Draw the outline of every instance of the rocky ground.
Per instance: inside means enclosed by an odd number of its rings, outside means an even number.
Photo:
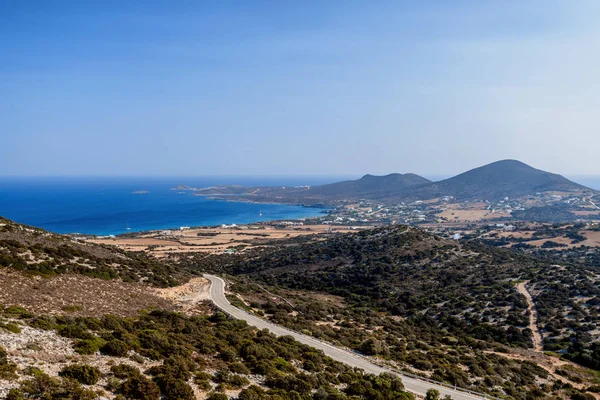
[[[7,306],[20,306],[37,314],[67,314],[75,316],[96,316],[110,314],[121,316],[134,316],[144,309],[157,308],[170,310],[174,309],[173,303],[157,294],[156,289],[137,283],[127,283],[114,280],[105,280],[72,274],[66,274],[51,278],[45,278],[38,276],[29,276],[22,273],[0,268],[0,304]]]

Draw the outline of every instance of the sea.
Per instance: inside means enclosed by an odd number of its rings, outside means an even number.
[[[210,177],[193,178],[187,177],[147,178],[130,177],[126,178],[4,177],[0,177],[0,216],[25,224],[39,227],[57,233],[74,233],[98,235],[113,235],[150,230],[179,228],[183,226],[213,226],[225,224],[244,224],[264,221],[308,218],[323,215],[324,209],[280,204],[259,204],[216,200],[194,195],[189,191],[172,190],[179,184],[198,188],[233,184],[245,186],[292,186],[315,185],[338,181],[338,177],[262,177],[258,178]]]

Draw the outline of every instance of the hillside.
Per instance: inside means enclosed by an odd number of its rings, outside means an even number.
[[[290,337],[277,338],[271,334],[248,326],[245,322],[231,320],[203,300],[189,302],[190,291],[207,290],[200,277],[176,288],[158,289],[149,285],[160,286],[174,285],[181,276],[174,267],[139,254],[122,251],[112,247],[95,245],[1,219],[0,227],[0,398],[11,400],[36,399],[63,400],[124,399],[148,399],[212,400],[235,399],[293,400],[310,398],[412,400],[414,396],[405,392],[400,378],[389,374],[369,375],[334,361],[315,349],[301,344]]]
[[[115,247],[93,244],[67,236],[55,234],[42,229],[19,224],[4,218],[0,217],[0,267],[9,267],[15,270],[46,276],[53,276],[58,274],[75,273],[105,279],[117,279],[127,282],[144,282],[151,285],[164,287],[177,285],[182,276],[174,266],[154,260],[141,253],[133,253],[120,250]]]
[[[376,176],[368,174],[357,180],[352,180],[323,185],[312,187],[304,193],[307,196],[317,196],[324,199],[337,199],[342,198],[346,199],[377,198],[385,198],[389,197],[413,187],[424,185],[432,182],[416,174],[402,174],[394,173],[383,176]]]
[[[565,358],[585,366],[600,369],[600,339],[596,333],[600,325],[600,319],[594,310],[598,270],[595,266],[570,263],[563,268],[552,267],[548,259],[528,255],[505,249],[489,247],[474,241],[452,241],[410,227],[386,227],[313,242],[290,242],[278,248],[235,259],[225,265],[212,265],[213,270],[234,275],[236,283],[233,288],[247,300],[237,305],[266,316],[275,322],[329,341],[336,342],[360,352],[381,357],[407,369],[456,385],[510,398],[545,398],[538,390],[547,391],[549,398],[563,398],[562,383],[581,388],[581,382],[594,382],[593,374],[576,365],[533,350],[531,313],[527,297],[519,291],[528,290],[540,314],[533,324],[540,332],[547,350],[562,352]]]
[[[482,246],[472,242],[462,243],[441,238],[416,229],[403,227],[389,227],[346,235],[324,241],[288,246],[261,256],[230,265],[227,271],[236,275],[246,275],[270,285],[278,285],[296,289],[321,291],[343,297],[357,307],[364,307],[407,318],[424,315],[438,320],[442,326],[459,329],[481,338],[490,338],[507,343],[527,347],[531,340],[524,317],[526,304],[514,288],[514,282],[537,263],[535,259],[500,249]],[[466,310],[483,305],[479,313],[485,312],[486,318],[476,315],[465,316]]]

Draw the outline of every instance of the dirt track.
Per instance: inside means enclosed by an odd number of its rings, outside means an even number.
[[[519,292],[525,297],[528,304],[529,316],[529,327],[533,334],[533,340],[534,350],[539,352],[543,352],[543,338],[538,327],[537,322],[537,311],[534,303],[532,297],[526,288],[526,284],[529,282],[520,282],[516,287]]]

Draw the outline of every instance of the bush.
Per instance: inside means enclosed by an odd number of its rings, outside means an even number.
[[[13,316],[20,318],[32,318],[34,315],[30,312],[25,309],[25,308],[17,306],[13,306],[5,309],[4,312],[5,314]]]
[[[93,339],[79,340],[75,343],[74,349],[78,354],[87,355],[95,354],[106,342],[100,338],[94,337]]]
[[[440,397],[440,393],[438,390],[434,389],[428,389],[426,393],[426,400],[438,400]]]
[[[168,375],[160,375],[156,377],[156,381],[163,395],[167,399],[190,400],[195,400],[195,396],[193,391],[189,385],[184,380],[176,378],[172,376]]]
[[[114,376],[121,379],[125,379],[138,376],[141,374],[138,368],[125,364],[120,364],[111,367],[110,369]]]
[[[139,400],[158,400],[160,397],[160,390],[157,384],[142,375],[137,375],[129,378],[123,382],[120,388],[120,392],[124,397]]]
[[[0,328],[2,328],[9,332],[17,334],[21,332],[21,329],[17,324],[13,323],[8,323],[4,324],[0,323]]]
[[[591,394],[587,393],[575,393],[571,396],[571,400],[594,400],[595,398],[595,396]]]
[[[62,336],[68,338],[89,340],[94,338],[94,335],[88,332],[86,328],[80,325],[70,324],[66,324],[68,325],[63,325],[58,328],[58,333]]]
[[[111,356],[119,357],[123,357],[127,355],[129,348],[127,344],[123,341],[114,339],[109,341],[103,346],[100,349],[101,353]]]
[[[388,350],[384,343],[377,339],[373,338],[369,338],[362,342],[359,348],[359,351],[366,355],[370,355],[387,354]]]
[[[8,361],[8,354],[5,349],[1,346],[0,347],[0,365],[6,364]]]
[[[50,316],[40,316],[35,318],[29,323],[32,327],[44,330],[54,330],[56,327],[56,322],[54,318]]]
[[[98,382],[100,376],[100,372],[98,368],[92,366],[86,365],[70,365],[63,368],[59,373],[60,376],[74,379],[82,384],[88,385],[92,385]]]
[[[16,363],[9,362],[8,358],[8,354],[4,348],[0,346],[0,379],[4,379],[11,380],[17,377],[15,373],[17,369]]]
[[[209,400],[229,400],[228,396],[224,394],[220,393],[214,393],[214,392],[206,399]]]

